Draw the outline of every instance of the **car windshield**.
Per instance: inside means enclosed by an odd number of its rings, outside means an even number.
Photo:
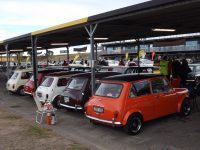
[[[122,89],[122,85],[121,84],[101,83],[100,84],[97,89],[95,93],[95,95],[99,96],[108,97],[116,98],[119,97]]]
[[[15,72],[11,77],[11,79],[16,79],[18,77],[19,73]]]
[[[41,86],[48,87],[50,87],[52,85],[54,78],[47,78],[42,82]]]
[[[196,67],[189,65],[189,68],[193,71],[191,72],[195,72],[194,68]]]
[[[70,82],[67,88],[71,89],[80,90],[83,88],[84,84],[85,83],[87,79],[79,78],[73,78]]]

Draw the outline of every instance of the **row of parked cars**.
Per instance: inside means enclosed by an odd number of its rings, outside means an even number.
[[[34,79],[32,74],[32,70],[28,69],[24,70],[17,70],[8,81],[6,86],[8,91],[15,92],[21,95],[27,94],[32,95],[34,91],[38,99],[42,102],[46,100],[51,102],[55,108],[63,108],[84,111],[87,118],[94,124],[102,123],[114,126],[123,126],[128,133],[133,134],[137,134],[141,131],[143,123],[144,122],[170,114],[178,112],[184,116],[190,115],[190,103],[188,90],[183,88],[172,88],[166,78],[159,75],[158,67],[120,67],[116,67],[98,67],[95,74],[96,82],[96,91],[94,95],[91,95],[91,75],[89,67],[78,67],[52,68],[40,69],[38,72],[38,82],[39,86],[36,90],[34,87]]]

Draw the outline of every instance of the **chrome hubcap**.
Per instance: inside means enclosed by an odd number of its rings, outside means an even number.
[[[141,122],[139,118],[134,118],[132,123],[131,126],[131,131],[134,133],[138,132],[140,130],[141,126]]]

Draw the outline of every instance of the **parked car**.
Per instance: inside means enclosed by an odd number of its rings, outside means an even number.
[[[193,82],[191,83],[198,82],[199,84],[200,80],[200,64],[189,64],[189,66],[191,70],[191,71],[188,75],[187,82],[191,82],[189,83]]]
[[[91,98],[91,73],[84,73],[82,74],[76,75],[71,78],[67,86],[63,92],[60,95],[57,100],[57,102],[54,106],[58,108],[63,107],[70,109],[82,110],[84,109],[84,105],[89,99],[90,96]],[[95,74],[96,81],[102,78],[114,75],[118,75],[121,73],[115,72],[99,72]]]
[[[24,86],[27,81],[28,81],[32,74],[32,70],[30,69],[25,69],[21,70],[16,70],[9,80],[7,81],[6,86],[7,90],[11,92],[17,93],[21,95],[22,95],[26,94],[24,92]]]
[[[44,70],[38,71],[38,86],[40,85],[43,80],[45,76],[50,75],[54,75],[58,74],[59,75],[63,75],[68,74],[68,70],[66,73],[66,71],[62,71],[58,69],[53,69],[49,70]],[[32,95],[35,90],[34,87],[34,78],[33,74],[29,80],[28,80],[24,86],[24,90],[25,94]]]
[[[148,73],[153,74],[151,73],[159,74],[158,69],[159,71],[159,67],[155,66],[140,66],[142,67],[134,66],[130,67],[126,66],[102,66],[103,67],[99,68],[99,71],[111,71],[118,72],[124,74],[140,73]]]
[[[76,74],[83,73],[79,71],[75,71],[71,72],[65,73],[65,75],[61,74],[60,75],[58,74],[56,75],[46,76],[44,80],[38,88],[37,87],[36,94],[37,98],[42,102],[45,102],[45,100],[50,101],[50,102],[55,103],[55,100],[60,93],[65,89],[69,79],[70,79],[70,77]]]
[[[127,132],[134,135],[140,132],[142,128],[143,122],[144,122],[164,116],[178,112],[185,116],[189,115],[190,111],[190,103],[188,95],[188,90],[184,88],[180,88],[174,89],[169,86],[167,79],[161,76],[157,75],[119,75],[116,76],[105,78],[101,80],[94,96],[90,98],[89,102],[85,106],[86,113],[86,117],[90,119],[94,123],[102,123],[114,126],[124,126]]]

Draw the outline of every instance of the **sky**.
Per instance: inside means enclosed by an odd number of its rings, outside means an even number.
[[[148,0],[0,0],[0,41],[6,39],[10,38],[31,32],[37,30],[67,22],[97,14],[131,5],[144,2]]]
[[[28,33],[56,25],[64,23],[78,19],[90,16],[101,13],[120,8],[140,3],[147,1],[148,0],[0,0],[0,41]]]

